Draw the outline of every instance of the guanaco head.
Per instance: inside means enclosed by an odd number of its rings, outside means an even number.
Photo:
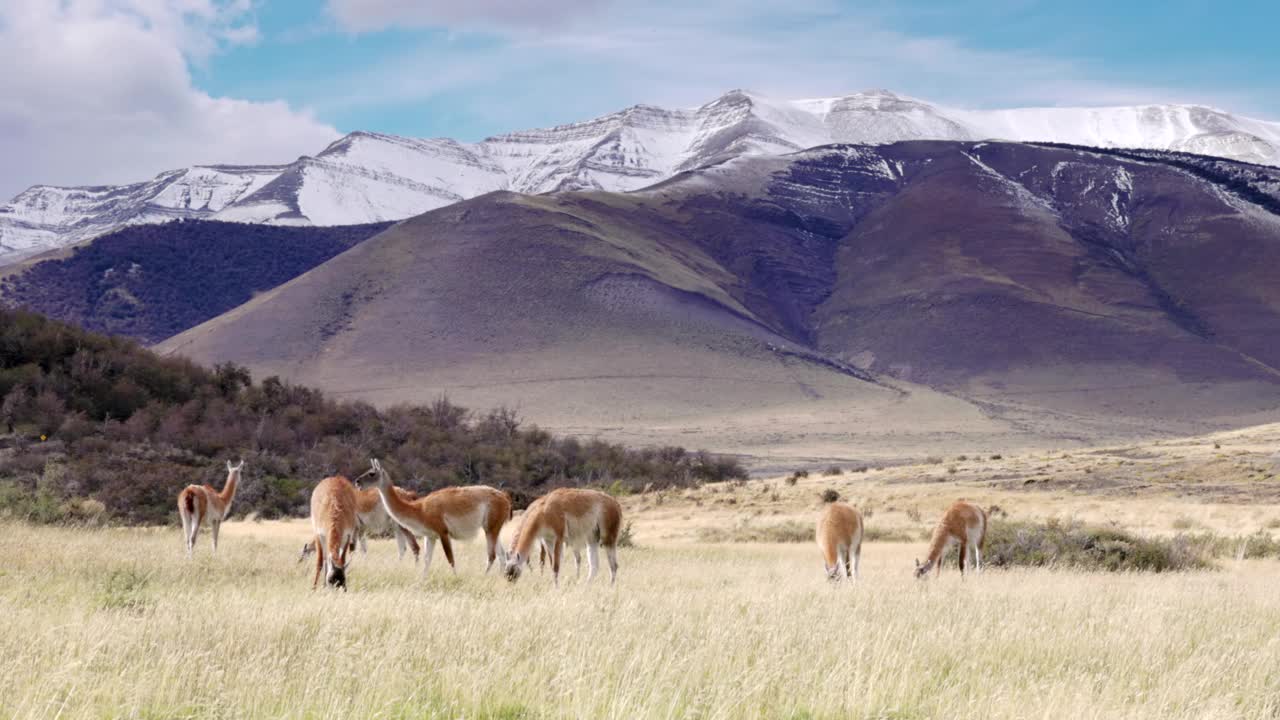
[[[233,465],[230,461],[226,461],[226,465],[228,473],[228,479],[235,477],[238,479],[244,464],[243,458],[237,465]]]
[[[346,589],[345,564],[349,554],[350,544],[344,543],[342,547],[332,556],[332,561],[330,561],[326,580],[331,587]]]
[[[337,588],[346,589],[345,573],[345,569],[335,564],[330,569],[327,578],[327,583],[331,586]]]
[[[371,464],[370,468],[360,475],[356,477],[355,483],[358,487],[363,488],[366,479],[372,479],[378,486],[390,486],[389,476],[383,468],[377,459],[371,459]]]
[[[524,558],[519,552],[514,552],[509,554],[504,569],[504,574],[508,581],[513,582],[518,580],[524,567],[529,562],[528,558]]]

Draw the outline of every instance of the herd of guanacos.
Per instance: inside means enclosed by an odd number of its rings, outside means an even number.
[[[467,540],[483,530],[487,551],[486,574],[498,560],[507,579],[514,582],[531,562],[535,545],[543,562],[549,559],[554,581],[557,587],[563,549],[570,548],[580,569],[582,547],[587,549],[589,582],[597,574],[599,551],[603,546],[609,564],[611,584],[618,577],[617,546],[622,524],[622,508],[615,498],[595,489],[559,488],[535,500],[526,510],[508,553],[501,545],[498,534],[513,515],[511,498],[503,491],[484,485],[445,488],[422,496],[394,485],[376,458],[354,482],[343,476],[325,477],[312,492],[310,507],[314,539],[304,546],[299,561],[314,553],[317,559],[312,589],[318,586],[322,571],[328,585],[345,589],[347,561],[358,545],[366,552],[366,534],[392,531],[402,559],[407,549],[423,557],[422,572],[426,576],[437,539],[451,567],[455,567],[451,539]],[[947,509],[932,536],[926,563],[916,562],[915,576],[923,577],[933,568],[940,574],[943,555],[954,543],[959,545],[959,565],[962,575],[969,564],[979,571],[988,527],[988,512],[974,504],[958,500]],[[831,581],[857,580],[864,526],[861,513],[849,504],[835,500],[825,506],[817,521],[816,540],[822,551],[827,576]],[[213,549],[216,553],[221,522],[227,517],[245,462],[235,465],[227,462],[228,477],[221,492],[208,485],[189,485],[180,492],[177,503],[188,555],[192,556],[201,526],[210,527]],[[363,487],[367,477],[373,487]]]

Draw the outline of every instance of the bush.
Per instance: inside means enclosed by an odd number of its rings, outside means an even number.
[[[621,530],[618,537],[617,544],[618,547],[626,548],[635,547],[632,524],[629,520]]]
[[[994,523],[989,530],[983,563],[998,567],[1022,566],[1037,567],[1051,566],[1087,570],[1110,571],[1139,571],[1162,572],[1211,568],[1206,545],[1187,536],[1168,538],[1150,538],[1137,536],[1119,529],[1089,526],[1080,523],[1051,520],[1045,523],[1013,522]]]
[[[822,473],[826,476],[838,476],[842,475],[844,471],[840,466],[836,465],[831,465]]]
[[[840,495],[838,491],[832,488],[827,488],[821,494],[821,499],[823,503],[833,503],[840,500]]]

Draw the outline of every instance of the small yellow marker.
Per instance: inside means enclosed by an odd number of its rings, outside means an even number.
[[[43,434],[40,436],[40,440],[43,442],[47,440],[47,436]]]

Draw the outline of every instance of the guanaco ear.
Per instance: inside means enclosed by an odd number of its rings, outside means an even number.
[[[230,472],[233,470],[233,466],[229,460],[225,462],[227,467],[228,472]]]
[[[242,469],[244,464],[244,460],[241,458],[239,462],[236,466],[235,469],[237,470],[241,470]]]

